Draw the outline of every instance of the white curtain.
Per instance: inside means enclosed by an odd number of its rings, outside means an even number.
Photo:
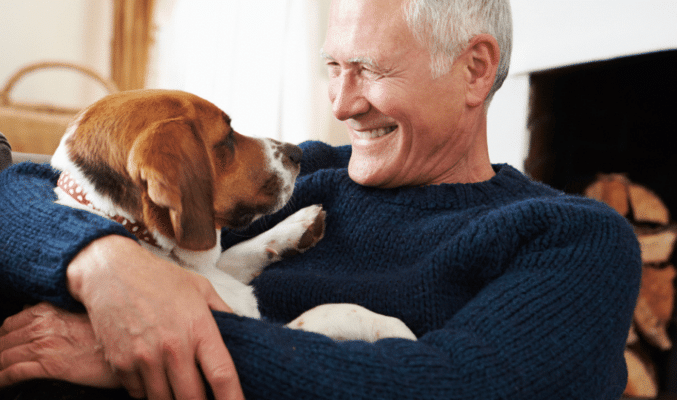
[[[324,38],[328,0],[160,0],[158,4],[156,42],[149,74],[149,87],[186,90],[205,98],[214,103],[231,116],[234,128],[244,135],[275,138],[294,143],[310,139],[322,140],[335,144],[347,143],[342,127],[334,121],[326,94],[326,72],[319,55]]]

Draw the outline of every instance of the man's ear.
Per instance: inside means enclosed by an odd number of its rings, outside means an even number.
[[[465,63],[466,71],[466,102],[468,106],[474,107],[483,105],[494,83],[500,59],[500,49],[496,40],[492,35],[486,34],[481,34],[476,36],[471,40],[461,56]]]

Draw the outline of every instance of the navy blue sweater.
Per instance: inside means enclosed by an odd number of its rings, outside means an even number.
[[[486,182],[383,190],[360,186],[349,179],[346,168],[351,148],[304,142],[304,166],[289,207],[241,232],[224,232],[222,242],[227,247],[251,236],[302,207],[320,203],[327,211],[326,236],[314,249],[272,265],[253,282],[264,320],[254,320],[223,313],[213,313],[235,362],[247,399],[618,399],[625,388],[626,374],[623,351],[639,286],[641,267],[638,245],[630,225],[606,205],[562,193],[532,181],[508,165],[495,165],[496,176]],[[65,268],[76,253],[94,239],[112,233],[127,234],[120,225],[88,213],[52,204],[56,173],[47,166],[22,164],[0,174],[0,289],[18,302],[47,300],[70,310],[79,307],[65,289]],[[402,319],[420,340],[386,339],[372,344],[361,342],[335,342],[321,335],[286,329],[280,326],[314,306],[330,302],[356,302],[374,311]]]

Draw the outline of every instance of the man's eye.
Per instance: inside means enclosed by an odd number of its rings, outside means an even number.
[[[382,74],[378,72],[368,68],[362,68],[361,71],[362,74],[368,77],[373,78],[378,78],[382,77]]]
[[[339,75],[340,73],[340,67],[337,62],[327,62],[326,64],[329,75],[329,76],[334,77]]]

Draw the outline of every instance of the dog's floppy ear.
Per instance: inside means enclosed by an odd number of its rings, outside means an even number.
[[[127,169],[131,177],[144,191],[143,209],[144,221],[149,227],[154,227],[165,234],[173,235],[180,247],[191,250],[206,250],[216,245],[216,236],[213,205],[213,178],[207,151],[194,125],[188,120],[178,118],[159,122],[150,126],[136,138],[127,160]]]

